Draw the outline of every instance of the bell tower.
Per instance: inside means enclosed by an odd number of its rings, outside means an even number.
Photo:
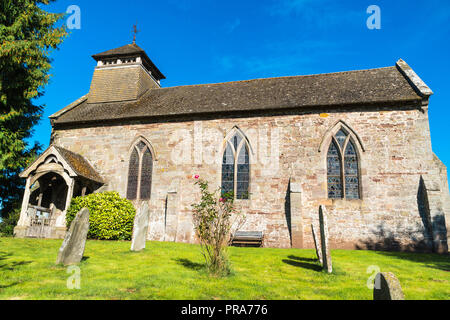
[[[136,100],[149,89],[156,89],[161,87],[160,80],[165,79],[165,77],[149,58],[143,49],[134,43],[103,52],[92,56],[98,63],[94,71],[87,103],[100,103],[129,101]]]

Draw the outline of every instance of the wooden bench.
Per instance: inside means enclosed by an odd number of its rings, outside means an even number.
[[[263,243],[263,232],[261,231],[236,231],[233,236],[232,239],[231,244],[234,246],[254,246],[261,247]]]

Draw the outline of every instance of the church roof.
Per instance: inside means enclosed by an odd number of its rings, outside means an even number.
[[[115,58],[135,56],[141,56],[143,60],[144,65],[151,71],[158,80],[162,79],[166,79],[165,77],[148,56],[145,51],[136,44],[132,43],[127,45],[96,54],[92,56],[96,61]]]
[[[375,105],[388,107],[395,104],[408,103],[420,103],[432,93],[423,91],[423,87],[416,85],[417,79],[412,80],[404,71],[414,72],[400,59],[396,66],[374,69],[312,75],[260,79],[212,84],[193,85],[151,89],[137,100],[133,102],[89,104],[87,97],[79,103],[66,107],[66,111],[51,116],[54,124],[85,123],[114,120],[140,120],[148,118],[165,118],[173,116],[191,116],[209,114],[231,114],[239,112],[278,111],[291,109],[304,110],[358,106],[363,108]]]
[[[106,51],[101,53],[96,54],[92,56],[95,60],[101,60],[99,59],[110,57],[124,55],[131,55],[135,54],[144,53],[145,51],[139,47],[139,46],[134,43],[132,44],[128,44],[124,46]]]
[[[98,173],[89,163],[84,157],[78,154],[71,151],[55,145],[54,147],[68,163],[73,170],[80,176],[87,178],[94,181],[103,183],[104,181],[102,177]]]
[[[67,164],[71,171],[71,175],[80,176],[99,183],[104,183],[103,178],[99,174],[84,157],[78,154],[58,146],[52,144],[31,164],[19,175],[23,178],[25,178],[35,170],[36,170],[38,166],[44,163],[46,158],[51,155],[61,156],[63,162]]]

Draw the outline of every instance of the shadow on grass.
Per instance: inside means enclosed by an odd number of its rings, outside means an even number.
[[[304,258],[300,258],[293,256],[292,256],[287,257],[291,259],[292,260],[284,259],[282,261],[282,262],[293,266],[311,270],[315,271],[320,272],[322,271],[322,267],[316,264],[306,262],[302,262],[302,260],[300,260]],[[295,258],[295,260],[292,259]]]
[[[294,260],[306,262],[316,262],[319,260],[312,258],[308,258],[298,257],[293,255],[289,255],[288,258]]]
[[[439,230],[439,234],[446,237],[447,232],[444,217],[440,215],[431,218],[429,210],[428,196],[422,176],[419,182],[419,187],[417,195],[418,214],[422,221],[408,227],[398,225],[394,228],[388,228],[384,222],[377,225],[371,232],[374,237],[366,240],[356,245],[356,249],[365,250],[375,250],[378,254],[395,258],[424,264],[429,268],[450,272],[450,254],[441,254],[431,253],[444,248],[434,248],[433,241],[433,229]],[[400,232],[393,232],[392,229],[399,230],[403,230]],[[410,239],[405,244],[404,239]]]
[[[399,259],[406,260],[413,262],[425,264],[429,268],[441,270],[448,272],[450,272],[450,255],[431,254],[415,253],[407,252],[409,253],[400,252],[377,251],[377,254]]]
[[[0,285],[0,289],[3,289],[12,287],[18,284],[19,284],[19,282],[16,282],[12,283],[8,285]]]
[[[0,262],[1,260],[5,260],[9,257],[13,255],[11,253],[1,252],[0,253]]]
[[[383,223],[378,225],[375,230],[372,231],[378,240],[368,239],[360,245],[356,245],[356,249],[363,250],[373,250],[377,251],[377,254],[410,261],[425,264],[430,268],[446,271],[450,271],[450,255],[433,253],[433,246],[429,236],[427,236],[426,225],[424,221],[425,227],[423,239],[417,239],[416,230],[420,230],[421,226],[417,225],[413,228],[407,228],[403,231],[403,235],[411,241],[407,244],[402,244],[398,236],[391,231],[387,229]],[[443,221],[434,221],[435,224],[442,225]]]
[[[13,271],[17,269],[18,267],[32,263],[34,261],[11,261],[13,262],[3,263],[5,264],[0,264],[0,271]],[[5,260],[12,256],[12,254],[10,253],[0,252],[0,261]]]
[[[182,259],[178,258],[180,259],[174,259],[177,263],[185,267],[186,268],[196,271],[197,271],[201,270],[205,268],[205,265],[200,263],[196,263],[191,261],[187,259]]]

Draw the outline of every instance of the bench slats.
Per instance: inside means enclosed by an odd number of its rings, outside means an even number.
[[[232,239],[232,244],[247,245],[257,245],[261,246],[263,241],[263,232],[259,231],[236,231]]]
[[[246,231],[237,231],[234,236],[237,237],[256,237],[261,238],[263,237],[263,233],[262,232]]]

